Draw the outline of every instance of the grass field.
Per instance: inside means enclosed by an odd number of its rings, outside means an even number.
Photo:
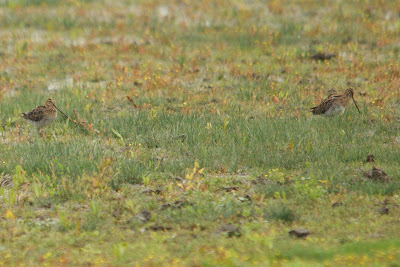
[[[319,1],[315,0],[220,1],[36,0],[0,1],[0,265],[10,266],[33,265],[58,266],[82,265],[109,266],[334,266],[353,265],[376,266],[399,266],[400,258],[400,108],[400,6],[396,0]],[[312,116],[308,109],[318,104],[333,89],[342,92],[352,86],[362,114],[351,103],[343,116],[330,118]],[[45,102],[50,97],[56,100],[57,106],[80,124],[75,124],[61,116],[40,135],[19,115]],[[304,239],[289,235],[289,230],[306,227],[310,234]],[[382,169],[389,176],[385,180],[365,174],[374,167]],[[315,53],[331,53],[336,56],[329,60],[312,60]],[[376,162],[366,162],[368,154],[373,154]]]

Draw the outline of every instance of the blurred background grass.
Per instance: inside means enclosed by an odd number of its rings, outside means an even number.
[[[12,175],[15,185],[13,191],[2,191],[1,209],[21,220],[15,225],[10,214],[0,224],[3,240],[0,246],[1,263],[10,264],[47,262],[51,264],[127,264],[137,261],[152,264],[213,265],[300,264],[377,264],[395,262],[399,255],[396,219],[399,185],[399,96],[400,8],[397,1],[134,1],[21,1],[0,2],[0,179]],[[44,103],[48,97],[54,98],[61,109],[75,119],[74,112],[93,129],[88,131],[60,117],[41,136],[18,115]],[[350,86],[354,88],[362,115],[349,105],[344,116],[337,118],[312,117],[307,109],[317,104],[333,89],[340,93]],[[239,224],[242,235],[240,242],[215,234],[223,223]],[[362,172],[378,165],[392,178],[389,184],[366,179]],[[289,239],[286,232],[297,225],[311,228],[311,236],[304,240]],[[157,233],[143,230],[153,224],[172,225],[172,231]],[[130,217],[143,210],[149,210],[153,216],[147,224]],[[376,209],[386,201],[390,203],[390,215],[380,216]],[[312,60],[316,53],[334,54],[331,60]],[[368,153],[375,156],[375,163],[364,163]],[[160,190],[160,195],[141,193],[145,190]]]

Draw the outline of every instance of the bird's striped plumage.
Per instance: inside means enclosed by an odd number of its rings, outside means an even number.
[[[312,114],[317,115],[327,116],[338,115],[342,115],[344,112],[346,107],[350,100],[351,99],[352,99],[358,111],[361,113],[354,99],[354,89],[350,88],[346,90],[344,94],[340,95],[335,93],[331,94],[317,106],[310,109],[312,113]]]
[[[42,128],[50,124],[56,119],[57,115],[57,110],[59,110],[56,105],[54,100],[50,97],[43,106],[39,106],[30,111],[26,113],[22,113],[22,117],[28,121],[30,123],[36,126],[38,130],[38,131]]]

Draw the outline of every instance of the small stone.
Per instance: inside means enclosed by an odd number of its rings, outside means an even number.
[[[151,226],[145,229],[148,229],[146,230],[157,231],[167,231],[172,230],[172,227],[159,225],[157,224],[155,224]]]
[[[379,213],[383,215],[385,215],[389,214],[389,208],[386,206],[382,206],[384,207],[380,207],[378,210]]]
[[[156,190],[150,189],[145,189],[140,192],[143,194],[151,194],[149,195],[154,194],[159,195],[163,192],[159,189],[154,189]]]
[[[120,208],[118,208],[114,210],[112,214],[112,216],[116,218],[120,218],[123,213],[123,210]]]
[[[151,214],[148,210],[144,210],[144,211],[139,212],[134,216],[142,222],[144,223],[150,220],[151,216]]]
[[[241,235],[240,229],[234,225],[229,223],[224,225],[217,231],[221,233],[226,233],[229,238],[236,236],[236,237],[240,237]]]
[[[238,200],[242,202],[249,201],[247,202],[251,202],[251,197],[248,195],[246,194],[241,197],[238,197]]]
[[[47,209],[53,208],[52,207],[52,203],[48,202],[44,202],[46,203],[42,203],[41,207]]]
[[[332,208],[335,208],[339,206],[342,206],[344,204],[341,202],[336,202],[332,203]]]
[[[227,192],[237,191],[239,188],[238,186],[224,186],[221,188]]]
[[[310,59],[312,59],[316,61],[323,61],[332,59],[337,56],[336,55],[332,53],[323,52],[319,52],[315,54],[310,57]]]
[[[132,225],[132,226],[137,225],[143,224],[148,222],[151,218],[151,214],[149,211],[145,210],[137,213],[129,219],[128,219],[126,223]]]
[[[173,138],[174,139],[182,139],[183,142],[186,138],[187,137],[186,134],[180,134],[182,135],[178,135]]]
[[[294,229],[289,231],[289,235],[298,237],[299,238],[303,238],[309,235],[310,234],[309,230],[308,230],[304,228],[296,228],[298,229]]]
[[[255,185],[267,185],[271,184],[271,181],[267,179],[263,176],[258,176],[255,180],[251,180],[251,183]]]
[[[137,80],[135,80],[134,83],[135,86],[141,86],[142,84],[142,82]]]
[[[170,208],[176,209],[180,209],[185,206],[190,206],[194,204],[184,199],[182,200],[177,200],[172,203],[168,203],[164,204],[161,206],[161,210],[164,210]]]
[[[163,204],[161,207],[161,210],[165,210],[172,207],[171,203],[165,203],[167,204]]]

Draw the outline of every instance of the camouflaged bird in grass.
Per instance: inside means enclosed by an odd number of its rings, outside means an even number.
[[[38,131],[39,131],[44,127],[49,125],[56,119],[57,115],[57,110],[61,112],[62,114],[66,116],[56,105],[54,100],[50,97],[49,100],[48,98],[43,106],[39,106],[30,111],[26,113],[22,113],[22,117],[28,121],[30,123],[36,126]]]
[[[344,112],[346,107],[350,100],[351,99],[352,99],[359,113],[361,113],[354,98],[354,91],[352,88],[348,88],[342,95],[335,94],[331,94],[319,105],[310,109],[313,115],[331,116],[338,115],[342,115]]]

